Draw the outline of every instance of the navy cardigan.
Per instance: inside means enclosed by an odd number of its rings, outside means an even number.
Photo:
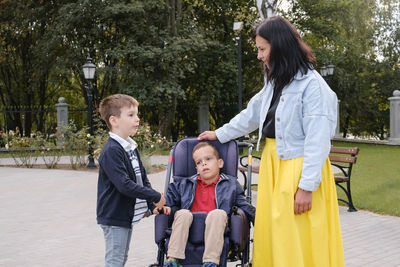
[[[159,202],[161,197],[160,193],[152,189],[139,155],[137,149],[135,150],[137,154],[143,182],[143,187],[136,183],[136,177],[130,160],[127,153],[121,145],[116,140],[109,138],[103,148],[100,155],[99,160],[98,192],[97,199],[97,223],[102,225],[117,226],[131,228],[132,219],[134,215],[134,207],[136,202],[136,198],[145,199],[151,212],[155,207],[152,202]]]

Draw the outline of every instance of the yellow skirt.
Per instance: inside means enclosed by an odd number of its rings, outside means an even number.
[[[287,160],[280,160],[277,155],[275,139],[267,139],[266,145],[263,151],[260,168],[254,233],[253,254],[253,267],[330,267],[344,266],[344,259],[336,190],[332,170],[328,158],[322,169],[322,178],[320,186],[312,195],[312,207],[311,211],[298,215],[294,215],[294,197],[301,176],[303,157]]]

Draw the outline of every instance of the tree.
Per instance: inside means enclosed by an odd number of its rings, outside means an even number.
[[[197,105],[200,99],[209,100],[211,129],[219,127],[237,113],[237,56],[235,36],[232,27],[234,21],[244,21],[242,33],[244,104],[263,86],[263,72],[256,59],[256,50],[252,39],[253,27],[259,20],[256,1],[234,0],[229,1],[193,0],[168,0],[164,1],[146,0],[77,0],[45,1],[41,0],[19,1],[0,1],[0,104],[8,106],[36,106],[42,111],[56,103],[58,97],[64,96],[69,104],[80,107],[88,104],[81,67],[89,53],[97,67],[93,105],[97,106],[102,98],[112,93],[128,93],[140,101],[141,117],[162,134],[175,140],[184,135],[197,135]],[[384,137],[388,127],[388,98],[399,85],[399,0],[297,0],[292,0],[290,11],[285,14],[300,30],[307,43],[313,47],[319,64],[331,62],[337,67],[331,85],[341,100],[341,118],[343,133],[351,132],[359,135],[367,133]],[[7,113],[7,128],[12,129],[18,128],[28,136],[32,130],[55,131],[55,121],[49,122],[45,113]],[[83,115],[76,124],[81,127],[87,120]],[[281,1],[270,0],[273,5]]]
[[[52,90],[54,89],[48,81],[51,74],[51,69],[55,59],[56,44],[45,42],[45,37],[54,20],[54,16],[60,2],[46,1],[32,1],[4,1],[0,2],[0,27],[3,29],[0,32],[0,41],[2,45],[0,49],[0,95],[1,103],[5,106],[24,107],[25,112],[11,113],[7,113],[6,117],[8,128],[14,130],[18,127],[21,132],[27,136],[31,133],[33,122],[35,122],[39,130],[43,131],[45,114],[39,112],[34,116],[30,109],[34,105],[38,105],[39,110],[43,111],[45,105],[54,95]]]
[[[372,131],[382,139],[384,139],[389,131],[389,104],[388,97],[392,96],[393,91],[400,88],[400,29],[398,25],[400,24],[400,0],[394,0],[390,1],[384,0],[376,0],[377,8],[374,16],[375,20],[375,32],[373,40],[375,40],[375,52],[377,55],[377,59],[371,67],[371,93],[370,102],[375,103],[375,110],[372,122],[377,126],[369,128]]]
[[[366,127],[371,118],[371,112],[377,107],[369,101],[372,90],[370,76],[371,66],[376,60],[373,38],[375,29],[374,24],[375,1],[371,0],[364,1],[358,0],[351,1],[347,0],[320,0],[316,1],[306,0],[291,1],[291,18],[302,32],[304,40],[313,48],[320,66],[324,63],[332,62],[335,66],[335,73],[331,85],[341,101],[341,108],[340,112],[343,132],[344,137],[349,132],[358,135],[372,131]]]
[[[251,40],[253,23],[257,16],[255,1],[187,1],[192,15],[196,30],[200,34],[196,41],[198,49],[191,51],[189,56],[195,62],[193,71],[187,73],[181,81],[183,88],[185,88],[186,102],[178,104],[178,118],[175,125],[175,136],[184,134],[189,135],[198,135],[196,122],[197,104],[201,98],[208,99],[210,107],[210,120],[212,129],[221,126],[237,113],[237,57],[235,35],[233,31],[233,21],[244,21],[244,27],[242,31],[243,47],[243,62],[245,97],[252,93],[252,87],[247,88],[247,82],[252,80],[255,74],[259,76],[260,72],[253,73],[247,70],[254,65],[247,62],[255,59],[254,50]]]

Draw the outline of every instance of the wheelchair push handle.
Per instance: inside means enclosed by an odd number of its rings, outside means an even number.
[[[237,142],[238,147],[247,147],[252,150],[254,146],[252,143],[244,142],[239,142],[241,141]]]

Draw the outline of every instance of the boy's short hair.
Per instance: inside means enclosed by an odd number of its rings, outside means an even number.
[[[219,153],[216,147],[210,143],[206,142],[200,142],[193,148],[192,157],[193,157],[195,151],[196,151],[203,147],[209,146],[213,149],[214,153],[218,160],[220,158],[219,155]]]
[[[121,108],[126,107],[131,107],[131,106],[135,107],[139,106],[139,104],[137,100],[131,96],[124,94],[115,94],[107,97],[102,100],[99,107],[99,112],[102,118],[106,123],[109,129],[111,130],[111,125],[108,119],[112,116],[119,117],[121,113]]]

